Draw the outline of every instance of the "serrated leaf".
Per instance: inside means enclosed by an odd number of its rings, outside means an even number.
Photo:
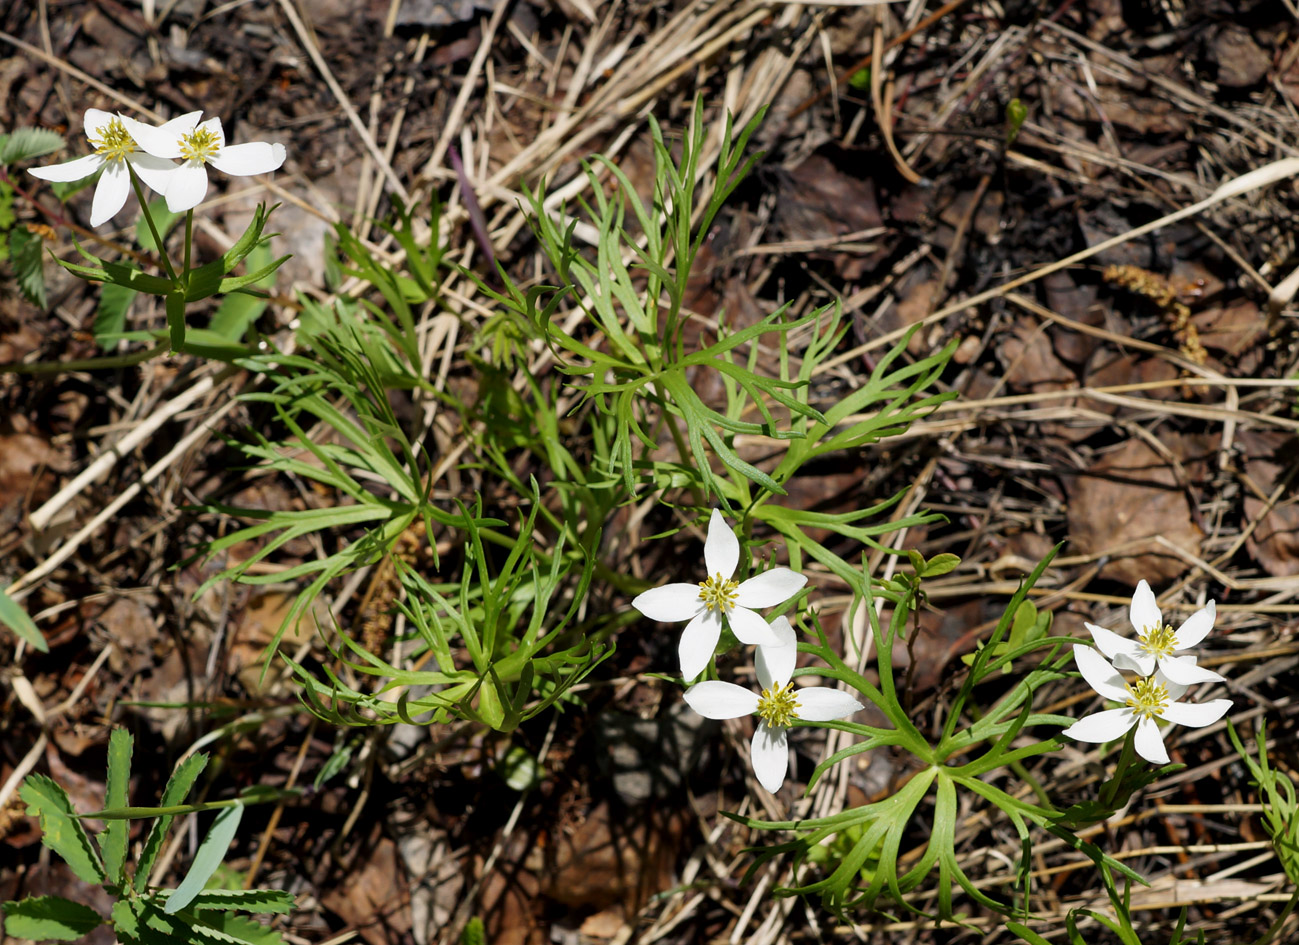
[[[29,775],[18,792],[28,806],[28,814],[39,816],[42,833],[42,843],[60,856],[80,879],[90,883],[104,883],[103,869],[82,825],[76,817],[67,795],[57,783],[44,775]]]
[[[232,945],[282,945],[282,939],[279,932],[255,920],[225,912],[202,911],[196,915],[197,922],[192,929],[206,941]]]
[[[187,907],[203,890],[208,880],[220,865],[236,833],[245,809],[244,804],[236,804],[219,812],[197,852],[189,872],[168,898],[164,911],[168,914],[173,914]]]
[[[208,758],[207,753],[198,753],[188,757],[178,766],[165,787],[161,806],[167,807],[179,805],[184,801],[195,781],[206,765]],[[155,821],[147,837],[137,864],[134,880],[134,887],[137,892],[142,892],[146,889],[154,861],[173,819],[172,815],[163,815]]]
[[[42,652],[48,652],[48,645],[40,631],[22,606],[9,597],[4,591],[0,589],[0,623],[8,627],[16,634],[36,649]]]
[[[127,312],[138,294],[137,290],[111,282],[104,284],[100,292],[100,297],[93,329],[96,341],[106,350],[114,346],[125,329]]]
[[[8,164],[40,157],[56,152],[65,146],[65,139],[55,132],[44,129],[23,127],[16,129],[8,136],[0,150],[0,164]]]
[[[127,801],[133,743],[133,739],[129,732],[121,728],[115,728],[111,734],[109,744],[105,807],[125,806]],[[123,872],[128,841],[129,825],[126,820],[108,822],[105,828],[97,837],[109,882],[114,885],[120,885],[124,878]]]
[[[15,228],[9,232],[9,244],[11,263],[21,292],[32,304],[44,311],[48,305],[43,270],[42,241],[41,237],[22,228]]]
[[[3,930],[6,935],[19,939],[75,941],[105,922],[101,915],[89,907],[58,896],[43,896],[5,902],[3,906],[4,915]]]
[[[225,889],[205,889],[197,894],[186,907],[190,912],[206,910],[220,911],[239,910],[255,913],[289,913],[294,906],[294,896],[287,891],[267,889]],[[176,893],[166,891],[158,896],[159,901],[165,902]]]

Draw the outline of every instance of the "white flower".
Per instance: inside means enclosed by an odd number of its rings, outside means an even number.
[[[648,590],[635,598],[631,604],[649,619],[664,622],[689,621],[683,632],[679,646],[683,678],[692,679],[706,667],[714,652],[722,630],[722,616],[726,615],[731,630],[737,639],[746,644],[775,644],[780,642],[765,619],[752,609],[776,606],[790,599],[808,581],[805,576],[784,567],[774,568],[738,583],[731,579],[739,563],[740,544],[718,510],[713,509],[704,550],[707,579],[699,584],[675,583]]]
[[[1196,659],[1191,656],[1172,656],[1176,652],[1185,650],[1201,642],[1212,629],[1215,618],[1215,602],[1211,601],[1185,621],[1177,631],[1163,623],[1162,615],[1149,584],[1142,579],[1135,590],[1130,607],[1130,620],[1138,635],[1137,640],[1130,640],[1099,626],[1089,623],[1085,624],[1100,651],[1113,662],[1117,669],[1134,671],[1148,677],[1157,667],[1168,680],[1184,686],[1213,681],[1222,681],[1223,677],[1213,671],[1196,666]]]
[[[28,169],[32,175],[48,181],[69,182],[82,179],[104,168],[94,192],[90,221],[91,226],[98,226],[112,218],[124,205],[131,188],[129,165],[144,183],[160,194],[164,194],[170,178],[178,169],[172,161],[143,152],[125,123],[131,120],[91,107],[84,114],[84,131],[95,150],[89,155],[59,164]],[[188,115],[155,129],[137,122],[133,124],[166,134]]]
[[[684,697],[691,708],[704,717],[720,720],[755,714],[760,717],[751,744],[751,760],[756,777],[764,788],[774,794],[782,787],[788,766],[788,728],[795,721],[828,721],[846,718],[863,707],[859,702],[843,691],[826,687],[809,687],[795,690],[790,680],[795,666],[797,647],[794,631],[785,617],[776,617],[771,626],[780,641],[776,644],[759,646],[755,658],[755,667],[762,692],[760,696],[738,685],[719,681],[702,681],[686,691]]]
[[[1136,725],[1134,747],[1141,757],[1154,764],[1167,764],[1169,760],[1156,719],[1197,728],[1209,725],[1221,718],[1232,705],[1230,699],[1216,699],[1206,703],[1194,704],[1177,702],[1189,687],[1169,679],[1158,668],[1153,676],[1126,683],[1115,667],[1089,646],[1073,645],[1075,661],[1083,677],[1095,691],[1107,699],[1125,704],[1120,708],[1106,710],[1084,717],[1062,732],[1066,735],[1083,742],[1100,743],[1120,738]],[[1196,657],[1187,657],[1193,667]]]
[[[198,123],[199,112],[193,112],[156,129],[127,118],[123,119],[127,129],[146,152],[159,158],[181,159],[182,163],[171,177],[165,194],[169,210],[175,213],[186,211],[198,205],[206,194],[208,183],[206,165],[210,164],[226,174],[237,176],[249,176],[274,171],[283,164],[287,153],[280,143],[254,142],[227,146],[220,119],[215,117]]]

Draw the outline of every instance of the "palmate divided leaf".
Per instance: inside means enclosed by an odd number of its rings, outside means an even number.
[[[683,310],[691,266],[719,209],[760,155],[744,155],[748,140],[761,118],[761,113],[736,137],[728,119],[716,168],[716,186],[694,220],[705,135],[703,108],[699,101],[679,161],[674,162],[658,126],[650,119],[657,165],[653,203],[647,208],[624,173],[610,161],[599,162],[615,182],[615,194],[608,196],[595,167],[586,166],[595,203],[580,205],[599,233],[592,259],[573,245],[576,223],[564,206],[548,210],[544,188],[525,192],[532,209],[534,232],[561,281],[559,287],[536,286],[524,293],[505,276],[506,290],[500,293],[477,279],[479,289],[503,306],[508,320],[498,317],[483,329],[499,351],[507,351],[505,336],[511,329],[546,345],[583,398],[596,401],[599,412],[616,419],[610,453],[627,494],[636,494],[644,455],[656,448],[655,433],[665,424],[685,457],[690,456],[706,493],[725,497],[726,491],[711,469],[713,455],[728,469],[773,493],[784,494],[778,481],[739,455],[730,442],[737,433],[787,439],[802,436],[775,416],[772,407],[819,422],[826,420],[819,410],[794,394],[807,380],[765,376],[754,369],[753,358],[761,344],[785,352],[788,334],[823,321],[822,311],[788,320],[783,308],[742,330],[729,332],[721,325],[717,342],[688,353],[682,339],[687,313]],[[718,370],[735,395],[725,412],[711,407],[696,393],[692,372]],[[590,333],[571,330],[560,318],[565,303],[579,307]],[[629,207],[639,228],[639,241],[623,225]],[[749,346],[749,364],[738,362],[740,347]],[[750,408],[760,419],[744,419]]]

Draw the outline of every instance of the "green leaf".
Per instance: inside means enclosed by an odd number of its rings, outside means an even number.
[[[56,152],[65,146],[65,139],[55,132],[44,129],[24,127],[16,129],[9,135],[4,138],[3,145],[0,149],[0,164],[8,164],[40,157]]]
[[[6,231],[13,226],[16,219],[13,208],[14,192],[13,187],[6,181],[0,179],[0,231]],[[7,244],[0,242],[0,261],[7,258],[8,252]]]
[[[326,782],[346,768],[352,757],[353,747],[352,742],[346,742],[337,748],[327,761],[315,778],[313,785],[317,790]]]
[[[289,913],[294,906],[294,896],[287,891],[267,889],[206,889],[198,893],[189,903],[188,911],[211,910],[221,911],[230,910],[240,910],[256,913]],[[178,891],[162,891],[157,898],[170,903]]]
[[[133,742],[131,734],[123,728],[114,728],[111,734],[109,746],[105,804],[108,808],[125,806],[127,802]],[[109,821],[97,838],[102,853],[109,884],[120,885],[125,877],[123,872],[128,841],[129,825],[125,820]]]
[[[1019,923],[1015,922],[1007,922],[1006,926],[1009,931],[1018,936],[1029,945],[1051,945],[1046,939]]]
[[[486,940],[483,920],[477,916],[473,916],[466,924],[460,936],[460,945],[485,945]]]
[[[78,878],[90,883],[102,884],[105,880],[103,869],[82,825],[77,818],[66,793],[56,782],[43,775],[30,775],[19,790],[21,798],[28,804],[28,815],[39,815],[44,845],[62,857]]]
[[[924,567],[922,577],[932,577],[944,575],[955,569],[959,564],[961,559],[957,555],[949,553],[941,553],[928,561]]]
[[[182,218],[183,214],[170,212],[167,207],[165,199],[159,196],[148,204],[148,213],[151,215],[160,237],[165,243],[166,237]],[[136,242],[148,252],[162,253],[161,247],[157,246],[145,215],[143,208],[136,222]]]
[[[162,806],[167,807],[181,804],[208,762],[207,753],[197,753],[186,758],[174,771],[164,790]],[[150,873],[159,850],[173,819],[172,815],[163,815],[155,821],[145,842],[137,864],[134,880],[134,887],[137,892],[143,892],[147,887]]]
[[[534,756],[520,745],[514,745],[507,752],[500,764],[499,771],[508,786],[519,793],[529,790],[541,783],[544,771]]]
[[[242,292],[233,292],[223,299],[208,327],[210,331],[228,341],[237,342],[243,338],[248,328],[265,310],[268,304],[266,299],[259,296]],[[261,243],[247,256],[248,269],[263,269],[272,261],[269,246]],[[268,290],[274,286],[274,268],[251,284]]]
[[[4,917],[3,930],[6,935],[19,939],[73,941],[77,940],[102,924],[104,920],[96,911],[86,906],[58,896],[27,897],[20,901],[8,901],[3,904]]]
[[[48,652],[48,645],[40,631],[22,606],[17,603],[2,590],[0,590],[0,623],[8,627],[22,639],[41,652]]]
[[[207,835],[200,845],[190,869],[184,879],[168,899],[164,911],[169,915],[187,907],[203,890],[208,880],[220,865],[236,833],[245,809],[243,804],[236,804],[218,813]]]
[[[139,292],[132,288],[110,282],[103,285],[92,330],[100,346],[106,350],[112,348],[125,329],[127,312]]]
[[[42,241],[41,237],[23,228],[15,228],[9,232],[9,244],[11,261],[21,293],[34,305],[44,311],[48,306],[43,270]]]
[[[235,945],[281,945],[282,939],[279,932],[254,920],[226,912],[204,911],[196,914],[193,929],[199,941]]]
[[[1005,112],[1006,122],[1006,133],[1005,138],[1007,146],[1013,144],[1019,134],[1028,114],[1027,106],[1018,98],[1014,98],[1007,104]]]
[[[79,180],[63,182],[49,182],[49,187],[51,191],[60,202],[66,204],[69,199],[82,191],[96,185],[102,173],[102,167],[92,174]]]

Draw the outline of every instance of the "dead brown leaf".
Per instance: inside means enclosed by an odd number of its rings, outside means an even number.
[[[1244,505],[1247,522],[1258,520],[1258,525],[1247,540],[1246,548],[1269,574],[1277,576],[1291,576],[1299,572],[1299,500],[1293,477],[1290,486],[1271,509],[1251,490],[1246,492]],[[1293,437],[1283,433],[1261,433],[1253,431],[1242,431],[1236,436],[1245,458],[1244,473],[1268,497],[1287,474],[1293,474],[1295,465],[1299,462],[1299,450]]]
[[[1156,540],[1160,537],[1191,554],[1198,555],[1203,532],[1192,517],[1186,488],[1166,459],[1142,439],[1134,437],[1101,456],[1090,469],[1072,475],[1067,479],[1068,515],[1072,554],[1112,556],[1099,573],[1104,578],[1135,586],[1142,578],[1155,584],[1173,580],[1191,567],[1184,559]],[[1177,458],[1193,481],[1203,475],[1217,438],[1172,434],[1160,436],[1160,441]]]

